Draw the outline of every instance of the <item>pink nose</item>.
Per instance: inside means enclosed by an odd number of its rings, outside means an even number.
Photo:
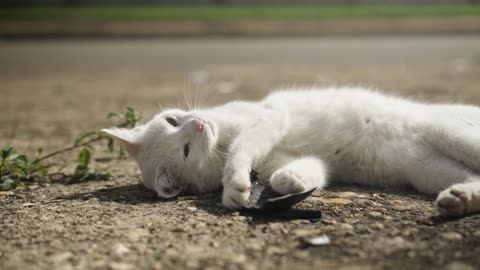
[[[203,131],[205,124],[206,123],[202,120],[198,119],[194,119],[194,123],[196,128],[199,132]]]

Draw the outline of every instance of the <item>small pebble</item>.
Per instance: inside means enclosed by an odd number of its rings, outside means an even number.
[[[462,235],[456,232],[445,232],[440,235],[443,239],[448,240],[460,240],[464,237]]]
[[[365,195],[352,192],[341,192],[336,194],[336,196],[339,198],[365,198],[368,196],[365,196]]]
[[[305,243],[306,243],[313,246],[317,246],[326,245],[330,244],[330,240],[328,236],[324,235],[321,236],[307,239],[306,238]]]
[[[33,203],[25,203],[21,206],[26,207],[31,207],[36,205]]]

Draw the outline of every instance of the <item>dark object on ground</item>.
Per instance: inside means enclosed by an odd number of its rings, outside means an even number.
[[[273,215],[287,219],[321,219],[321,210],[315,210],[291,209],[292,206],[304,200],[312,194],[315,190],[315,188],[299,193],[284,195],[282,195],[274,191],[269,187],[253,179],[250,198],[245,210],[262,212],[262,214]]]

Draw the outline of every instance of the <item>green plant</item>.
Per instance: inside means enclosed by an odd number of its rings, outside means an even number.
[[[54,163],[45,163],[45,161],[53,157],[78,149],[80,149],[77,160],[77,164],[72,175],[63,175],[68,183],[73,183],[90,180],[99,179],[109,179],[113,176],[108,172],[98,172],[89,166],[92,159],[93,144],[100,141],[106,141],[108,149],[112,154],[114,151],[114,140],[101,131],[90,131],[80,133],[74,141],[73,145],[47,154],[43,155],[43,148],[38,148],[35,159],[30,158],[25,154],[18,153],[13,146],[7,146],[2,149],[0,161],[0,191],[15,189],[18,186],[24,181],[48,175],[49,167],[58,166],[61,168],[57,174],[65,167]],[[108,119],[114,119],[116,123],[116,127],[123,128],[132,128],[136,126],[141,119],[140,114],[130,107],[127,107],[126,111],[121,113],[114,112],[108,114]],[[125,158],[125,152],[120,146],[118,158]]]

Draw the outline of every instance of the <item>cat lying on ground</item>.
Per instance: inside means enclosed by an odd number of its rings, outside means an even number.
[[[177,109],[163,111],[146,124],[132,129],[105,129],[104,131],[120,143],[139,164],[144,184],[163,198],[173,197],[186,190],[197,193],[212,191],[223,185],[223,203],[227,208],[238,209],[247,203],[250,192],[250,170],[258,171],[258,178],[265,181],[276,191],[283,194],[296,193],[315,187],[322,189],[329,181],[388,187],[412,186],[420,192],[430,194],[439,193],[435,204],[442,215],[459,216],[480,211],[480,107],[460,105],[429,105],[383,95],[369,90],[353,88],[329,88],[325,89],[292,89],[275,92],[258,102],[238,101],[207,109],[184,111]]]

